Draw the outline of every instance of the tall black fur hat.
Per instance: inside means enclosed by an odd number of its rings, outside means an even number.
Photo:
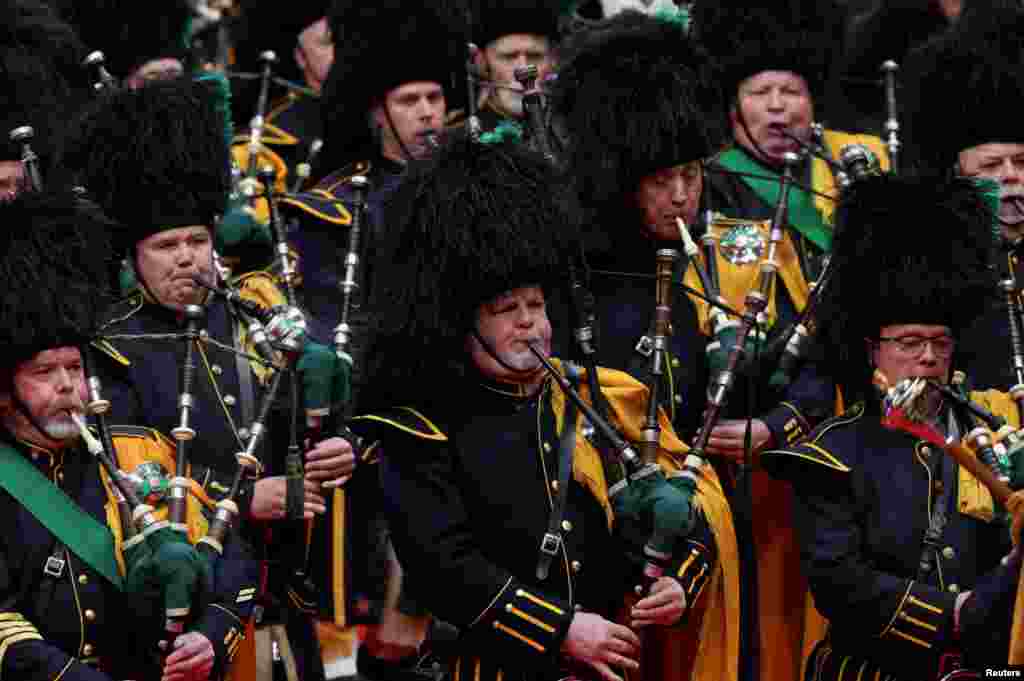
[[[321,156],[321,167],[330,172],[363,156],[373,154],[375,141],[368,116],[373,104],[384,97],[388,91],[405,83],[418,81],[439,82],[450,96],[455,87],[463,88],[466,44],[465,26],[452,26],[437,6],[429,2],[410,3],[399,0],[382,0],[372,3],[362,3],[355,0],[335,0],[328,17],[335,46],[335,58],[323,90],[321,105],[324,125],[324,146]]]
[[[9,134],[13,129],[27,125],[34,129],[31,145],[36,154],[47,159],[66,120],[90,95],[86,85],[86,75],[79,65],[86,53],[74,30],[46,3],[39,0],[10,0],[0,4],[0,102],[0,160],[13,160],[21,157],[21,145],[10,142]]]
[[[713,149],[708,124],[718,120],[717,109],[720,99],[719,90],[709,83],[706,58],[690,41],[681,26],[630,10],[595,24],[574,35],[568,45],[551,98],[554,111],[563,118],[570,138],[569,166],[580,185],[580,195],[593,198],[598,204],[621,204],[624,195],[635,191],[641,179],[652,172],[709,156]]]
[[[772,70],[791,71],[803,76],[814,98],[820,100],[842,36],[842,13],[832,0],[785,0],[781,2],[753,4],[739,0],[698,0],[693,7],[691,28],[699,42],[713,58],[718,67],[723,91],[728,103],[735,100],[739,84],[745,79],[764,71]]]
[[[559,35],[559,20],[562,2],[555,0],[470,0],[473,24],[472,29],[472,40],[481,50],[503,36],[514,34],[527,34],[544,36],[557,43]]]
[[[257,0],[249,0],[243,3],[245,27],[235,46],[237,62],[243,70],[258,70],[258,55],[267,50],[273,51],[278,59],[273,72],[280,76],[298,81],[302,78],[301,71],[293,57],[300,33],[320,19],[328,16],[332,0],[300,0],[289,2],[285,5]]]
[[[479,306],[507,290],[536,284],[550,289],[566,279],[569,259],[576,251],[580,216],[571,191],[543,158],[517,144],[486,145],[456,138],[433,159],[411,162],[407,177],[386,204],[384,221],[388,226],[383,245],[375,252],[371,309],[377,311],[377,338],[370,357],[372,375],[381,377],[381,385],[416,384],[437,390],[427,375],[442,379],[446,372],[462,372],[465,361],[465,341]]]
[[[907,62],[908,96],[904,98],[911,106],[904,118],[909,121],[907,134],[914,152],[920,161],[934,168],[949,169],[957,160],[959,151],[985,143],[1024,143],[1024,130],[1018,112],[1024,109],[1024,12],[1015,0],[998,0],[985,3],[966,3],[962,14],[955,26],[912,53]]]
[[[865,339],[875,339],[882,326],[900,324],[929,324],[949,326],[955,335],[970,324],[996,289],[991,266],[993,211],[974,181],[942,175],[894,176],[887,174],[857,182],[844,194],[835,217],[836,235],[832,251],[833,274],[819,305],[820,334],[847,396],[865,397],[870,394],[870,370]]]
[[[113,300],[106,285],[110,281],[111,251],[108,238],[110,224],[95,205],[82,200],[71,191],[48,190],[43,192],[23,192],[10,202],[0,203],[0,261],[0,281],[4,282],[0,295],[0,347],[4,348],[0,374],[44,350],[81,343],[98,329],[105,311],[104,303]]]
[[[109,216],[124,226],[115,245],[122,253],[153,233],[185,226],[204,225],[213,229],[216,216],[222,214],[230,188],[230,164],[224,114],[216,105],[210,85],[182,78],[171,81],[156,82],[138,90],[124,89],[98,100],[87,110],[70,135],[63,160]]]
[[[90,50],[100,50],[105,54],[107,68],[114,77],[125,78],[147,61],[168,57],[186,61],[188,53],[188,34],[193,13],[189,0],[160,0],[145,2],[134,0],[97,0],[86,3],[75,0],[60,0],[58,3],[64,16],[77,30],[83,41]]]

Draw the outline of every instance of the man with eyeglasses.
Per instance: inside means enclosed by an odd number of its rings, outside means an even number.
[[[920,96],[907,99],[916,103],[909,142],[922,163],[939,170],[992,182],[993,199],[998,198],[998,258],[996,264],[1002,278],[1013,280],[1013,315],[1020,319],[1020,287],[1024,280],[1024,128],[1015,114],[1024,104],[1024,82],[1019,44],[1024,34],[1024,11],[1007,3],[996,7],[967,3],[955,28],[917,51],[908,62],[909,86],[918,89]],[[971,303],[984,306],[985,313],[961,340],[959,348],[972,385],[1008,389],[1020,382],[1014,367],[1010,312],[1005,295],[995,288],[986,301]],[[931,114],[940,103],[946,113],[940,123]],[[945,123],[956,119],[954,127]]]
[[[808,660],[808,678],[823,681],[857,678],[933,679],[950,672],[954,659],[975,670],[1006,665],[1011,618],[1020,568],[1020,551],[1012,550],[1006,524],[977,480],[930,440],[883,424],[882,402],[872,377],[882,375],[889,386],[911,378],[927,379],[919,421],[939,437],[959,442],[975,426],[971,415],[933,386],[949,384],[956,360],[957,338],[978,314],[977,307],[965,303],[979,298],[994,285],[987,244],[993,212],[973,182],[962,178],[885,176],[858,182],[838,207],[834,250],[835,278],[820,302],[820,328],[836,378],[852,408],[819,426],[802,445],[764,451],[760,462],[770,474],[792,484],[803,568],[818,610],[830,621],[828,631]],[[970,393],[971,399],[1016,425],[1016,414],[1006,393]],[[907,225],[928,225],[927,237]]]

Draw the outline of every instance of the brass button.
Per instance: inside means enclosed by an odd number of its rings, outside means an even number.
[[[571,522],[567,520],[563,520],[561,524],[562,529],[567,532],[571,531],[573,527]]]
[[[677,394],[674,396],[674,400],[676,404],[682,404],[683,400],[683,398],[682,394]]]
[[[511,603],[507,603],[505,607],[506,612],[513,612],[511,611],[515,608],[514,607]]]
[[[923,456],[928,457],[931,455],[931,448],[926,445],[921,447],[920,451]]]
[[[237,400],[234,396],[229,394],[230,395],[225,395],[224,400],[224,404],[230,407],[234,406]]]
[[[935,481],[933,488],[936,494],[942,494],[944,487],[944,483],[940,480]]]
[[[550,443],[546,442],[544,442],[542,446],[543,446],[543,450],[547,453],[549,453],[552,451],[552,447]]]
[[[94,621],[96,618],[96,614],[94,610],[90,609],[86,609],[84,612],[84,616],[87,621]]]
[[[38,460],[40,456],[39,452],[35,451],[31,451],[31,457],[33,461],[37,461]]]
[[[213,364],[211,367],[211,371],[216,375],[220,376],[223,372],[223,370],[221,366],[217,364]]]
[[[575,612],[581,612],[583,609],[582,605],[578,604],[574,604],[573,608]]]
[[[94,648],[92,644],[85,643],[82,648],[82,654],[85,656],[90,656],[94,653]]]
[[[947,590],[952,593],[959,593],[960,589],[959,585],[954,583],[953,584],[948,585]]]
[[[64,473],[63,471],[58,471],[57,476],[58,482],[63,482],[65,478]]]
[[[579,561],[571,561],[571,568],[574,573],[579,573],[582,568],[582,563]]]
[[[557,480],[552,480],[550,485],[552,490],[552,491],[557,492],[559,489],[559,481]]]
[[[942,556],[948,560],[952,560],[956,555],[955,551],[950,545],[942,549]]]
[[[671,364],[673,368],[679,368],[681,363],[679,359],[676,358],[672,359]]]
[[[87,575],[85,574],[80,574],[78,577],[78,583],[81,585],[85,585],[88,583],[89,579]]]

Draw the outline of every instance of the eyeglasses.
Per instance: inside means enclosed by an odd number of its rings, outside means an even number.
[[[948,335],[944,335],[933,337],[925,337],[913,335],[896,337],[881,337],[876,340],[880,342],[891,342],[895,344],[898,351],[909,357],[918,357],[924,353],[926,345],[930,345],[935,356],[944,359],[951,357],[955,348],[955,339]]]

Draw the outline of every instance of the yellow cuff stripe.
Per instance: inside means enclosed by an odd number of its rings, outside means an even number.
[[[508,611],[513,614],[528,622],[549,633],[554,633],[556,628],[530,615],[515,607],[510,605]]]
[[[905,621],[913,624],[933,632],[937,632],[938,628],[933,625],[906,614],[907,613],[902,613],[900,617]]]
[[[928,648],[932,648],[931,644],[923,640],[913,636],[904,633],[892,627],[891,633],[911,642],[924,647]]]
[[[543,653],[546,651],[545,647],[540,644],[499,622],[495,621],[493,627],[517,639]]]
[[[930,611],[936,614],[942,614],[942,609],[925,602],[918,599],[911,594],[907,599],[910,603]]]
[[[560,616],[565,614],[563,610],[552,604],[534,595],[529,593],[522,589],[516,591],[516,596],[524,598],[541,607],[545,608],[554,613]]]
[[[24,617],[19,613],[13,612],[11,613],[0,613],[0,622],[19,621],[26,621]]]

